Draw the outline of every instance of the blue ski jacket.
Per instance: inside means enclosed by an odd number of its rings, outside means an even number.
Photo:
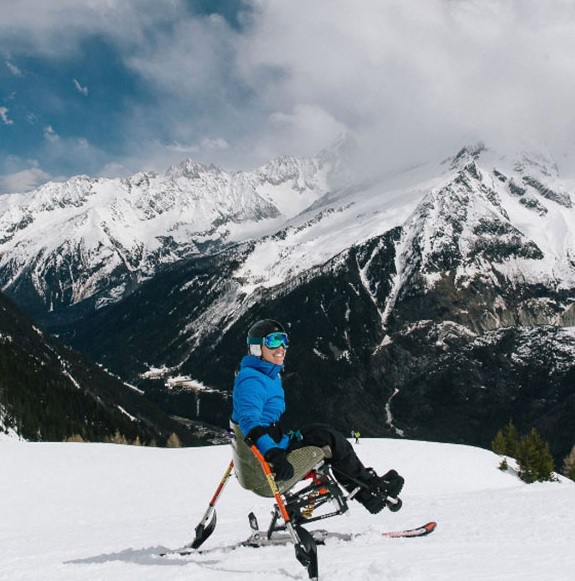
[[[238,423],[241,431],[245,436],[255,427],[268,427],[272,424],[279,421],[285,410],[285,398],[280,373],[282,366],[267,362],[253,355],[248,355],[242,358],[239,371],[235,379],[233,391],[233,402],[232,421]],[[255,443],[259,451],[264,455],[272,448],[286,449],[289,442],[288,435],[282,435],[279,441],[275,441],[270,434],[265,433],[257,439]]]

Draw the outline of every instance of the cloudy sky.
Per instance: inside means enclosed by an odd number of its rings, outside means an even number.
[[[141,170],[162,170],[188,157],[228,169],[250,169],[278,155],[312,155],[335,140],[343,132],[350,132],[370,151],[374,162],[384,168],[456,151],[462,145],[482,140],[490,148],[514,147],[517,142],[541,144],[553,153],[564,172],[572,171],[575,134],[575,1],[565,0],[3,0],[0,9],[0,192],[27,191],[49,180],[62,180],[72,175],[125,176]]]

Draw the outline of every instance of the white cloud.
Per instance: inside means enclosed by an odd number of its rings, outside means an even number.
[[[52,143],[56,142],[60,139],[58,135],[52,127],[53,126],[49,125],[45,127],[43,131],[43,135],[45,140]]]
[[[20,77],[22,76],[22,73],[20,69],[15,65],[9,61],[5,61],[5,63],[10,72],[15,76]]]
[[[171,143],[165,146],[165,149],[182,154],[191,155],[201,152],[208,152],[228,150],[229,144],[224,138],[213,138],[203,137],[199,143],[185,144],[178,142]]]
[[[569,55],[575,54],[575,3],[526,0],[520,2],[423,0],[412,2],[390,1],[375,3],[370,0],[317,0],[311,4],[303,0],[293,0],[288,3],[261,2],[254,30],[242,46],[242,61],[245,75],[262,83],[260,88],[267,102],[276,106],[278,115],[310,103],[353,132],[369,139],[382,154],[397,161],[409,154],[425,155],[444,148],[455,147],[466,140],[482,139],[490,144],[531,135],[560,147],[571,140],[575,129],[572,108],[575,62]],[[310,131],[300,126],[302,141],[307,140],[316,128],[310,124]]]
[[[344,129],[357,136],[373,150],[378,167],[454,151],[463,144],[479,140],[497,148],[524,138],[543,143],[558,156],[574,147],[575,119],[572,113],[575,69],[575,2],[568,0],[339,0],[291,0],[287,2],[251,1],[243,30],[232,29],[221,16],[191,17],[184,1],[117,0],[6,0],[0,34],[13,29],[12,42],[34,46],[45,54],[72,54],[87,34],[99,34],[116,47],[120,59],[149,91],[145,102],[132,102],[122,131],[129,148],[118,162],[127,168],[173,162],[183,152],[225,166],[246,167],[280,154],[307,155],[326,145]],[[88,89],[74,79],[75,88],[82,93]],[[58,138],[52,130],[45,133],[46,140]],[[62,40],[61,29],[70,31]]]
[[[0,187],[2,192],[14,192],[12,193],[30,191],[50,179],[50,175],[42,170],[38,167],[31,167],[11,174],[5,175],[0,177]]]
[[[208,151],[221,151],[229,149],[229,143],[225,139],[221,138],[203,138],[201,141],[201,149]]]
[[[198,155],[216,155],[214,161],[237,166],[256,163],[280,154],[307,155],[326,145],[345,129],[358,137],[377,155],[377,166],[454,152],[461,145],[479,140],[496,147],[526,139],[541,141],[558,155],[569,148],[575,134],[575,119],[572,114],[575,42],[575,3],[565,0],[427,0],[374,2],[370,0],[291,0],[287,2],[254,1],[250,26],[240,33],[229,28],[221,18],[180,20],[166,36],[158,35],[153,43],[133,44],[128,63],[160,95],[153,111],[165,121],[173,143],[198,143]],[[201,134],[219,134],[230,146],[219,151],[201,148]],[[141,131],[150,115],[135,116],[134,140],[141,143]]]
[[[4,107],[0,107],[0,120],[6,125],[12,125],[13,121],[8,117],[8,109]]]
[[[296,105],[290,112],[274,112],[269,117],[269,125],[275,140],[282,142],[290,149],[301,149],[301,135],[307,135],[305,150],[306,155],[312,155],[316,153],[322,148],[332,143],[347,128],[329,112],[320,106],[302,103]]]
[[[122,164],[113,162],[108,164],[103,167],[99,173],[100,176],[108,178],[124,177],[126,173],[126,168]]]
[[[85,96],[87,96],[89,92],[88,88],[84,86],[83,86],[75,79],[73,79],[73,83],[77,91],[81,94]]]

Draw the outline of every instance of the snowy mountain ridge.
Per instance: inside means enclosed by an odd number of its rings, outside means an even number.
[[[414,169],[393,177],[389,183],[380,183],[333,197],[327,195],[320,210],[317,203],[291,220],[280,232],[254,241],[253,248],[232,275],[239,287],[231,292],[246,296],[261,288],[277,288],[315,268],[344,261],[349,249],[377,238],[399,226],[403,231],[396,244],[395,269],[391,292],[382,305],[377,298],[377,288],[381,282],[370,268],[369,259],[362,267],[364,288],[373,297],[384,326],[397,300],[413,286],[431,289],[447,277],[452,277],[455,285],[463,288],[485,283],[496,292],[504,279],[512,286],[540,285],[558,292],[567,291],[562,303],[544,297],[529,300],[547,314],[541,316],[540,323],[574,325],[573,300],[567,290],[575,288],[575,213],[567,185],[561,182],[552,163],[544,158],[526,154],[511,162],[480,147],[463,149],[453,160]],[[484,321],[485,328],[495,328],[509,323],[506,298],[500,297],[497,302],[501,315],[485,314],[493,321]]]
[[[278,224],[306,208],[328,191],[330,154],[326,152],[321,156],[303,160],[286,157],[274,160],[253,172],[229,173],[188,160],[170,168],[163,174],[141,172],[128,179],[93,179],[86,176],[77,176],[64,183],[49,183],[30,193],[0,196],[0,279],[4,290],[28,284],[50,310],[59,304],[73,304],[102,292],[99,304],[118,299],[130,288],[153,275],[161,266],[201,252],[208,246],[216,246],[273,231]]]
[[[121,298],[166,265],[188,257],[218,250],[223,245],[251,240],[254,248],[233,275],[246,295],[261,287],[274,287],[334,258],[348,249],[399,226],[404,227],[397,264],[397,290],[417,272],[432,286],[457,256],[456,281],[464,286],[479,277],[516,277],[566,290],[575,286],[575,214],[568,184],[562,183],[553,162],[543,156],[524,153],[509,161],[479,145],[462,149],[453,159],[422,165],[368,182],[350,183],[352,173],[346,151],[349,144],[345,142],[310,159],[279,158],[252,172],[230,173],[187,160],[161,174],[143,172],[124,180],[92,179],[81,175],[63,184],[50,183],[29,194],[14,194],[0,197],[0,284],[9,295],[35,294],[46,310],[56,310],[90,299],[98,307]],[[495,256],[503,244],[509,249],[506,256]]]

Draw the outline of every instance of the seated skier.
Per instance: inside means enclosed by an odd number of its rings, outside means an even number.
[[[293,476],[293,466],[287,461],[287,452],[305,446],[329,447],[332,455],[328,460],[339,483],[350,492],[360,485],[362,489],[354,496],[370,513],[377,514],[385,507],[387,497],[397,498],[405,481],[394,469],[379,477],[373,469],[365,467],[355,453],[352,446],[342,434],[325,424],[311,424],[295,432],[284,433],[280,424],[280,419],[285,410],[285,399],[280,375],[288,345],[288,336],[281,324],[274,320],[264,319],[251,326],[247,334],[248,355],[244,356],[234,383],[232,420],[238,424],[243,435],[255,445],[269,463],[277,480],[287,480]]]

